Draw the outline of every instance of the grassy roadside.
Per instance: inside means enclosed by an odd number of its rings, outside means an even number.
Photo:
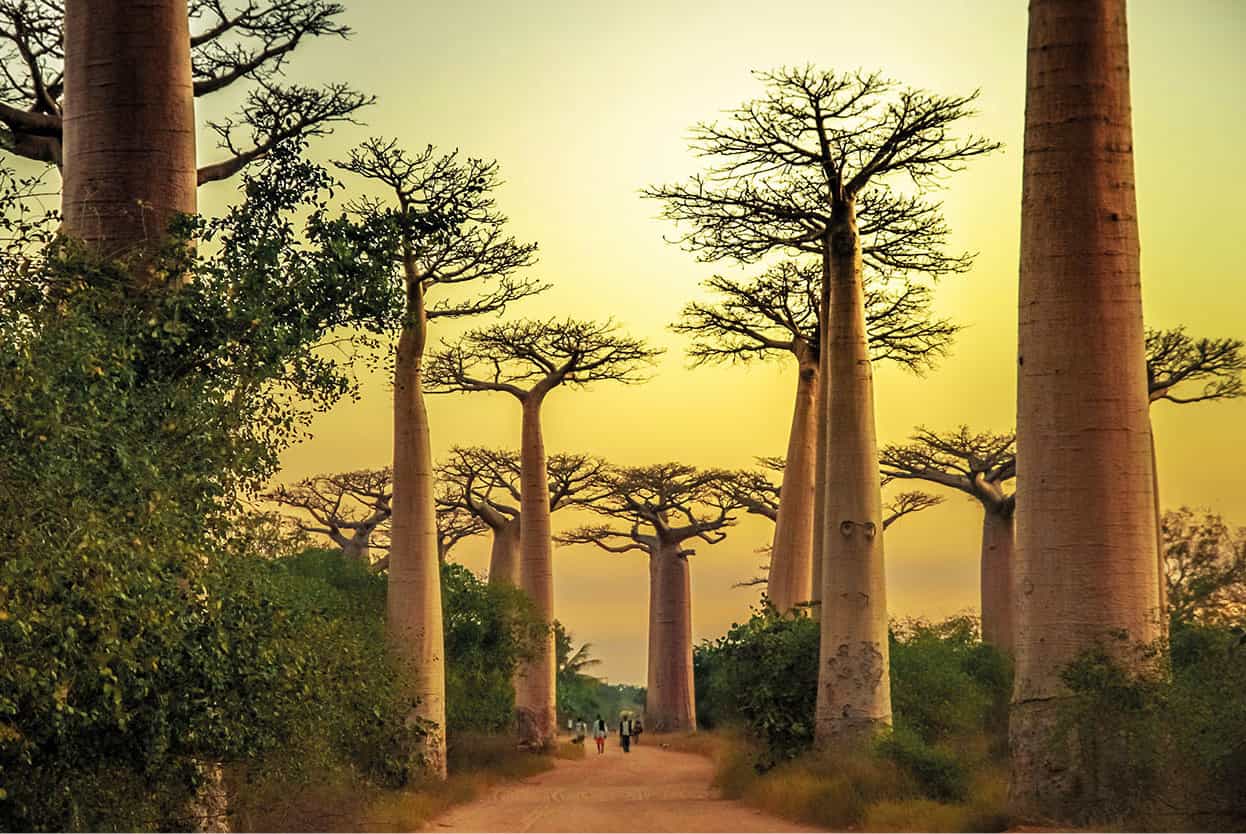
[[[553,768],[555,758],[580,759],[585,755],[582,746],[563,741],[552,755],[540,756],[518,750],[511,736],[467,735],[453,740],[448,751],[450,776],[444,783],[419,784],[396,790],[386,790],[364,783],[347,770],[322,770],[295,783],[281,782],[246,785],[238,794],[232,808],[233,831],[416,831],[422,829],[429,821],[457,805],[474,801],[496,785],[522,780]]]
[[[701,732],[694,735],[655,736],[654,742],[666,749],[711,757],[715,763],[715,785],[727,797],[783,818],[829,830],[954,832],[959,831],[1003,831],[1006,827],[1007,774],[1003,767],[984,762],[970,772],[963,798],[932,798],[929,780],[902,763],[873,753],[842,755],[810,753],[761,772],[754,766],[758,751],[741,736],[728,732]]]

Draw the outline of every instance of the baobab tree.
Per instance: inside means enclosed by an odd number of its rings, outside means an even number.
[[[971,114],[976,95],[945,97],[896,85],[878,75],[840,74],[807,67],[759,73],[766,94],[732,111],[730,122],[699,124],[693,131],[694,150],[716,161],[707,173],[684,184],[651,189],[649,194],[664,201],[664,215],[686,226],[685,243],[703,258],[726,257],[749,261],[775,251],[810,251],[820,257],[822,267],[820,405],[825,454],[821,461],[821,564],[822,632],[816,738],[821,745],[833,740],[864,741],[891,720],[886,603],[881,526],[882,505],[873,410],[873,380],[865,312],[864,268],[874,264],[884,276],[908,273],[942,274],[966,268],[969,258],[944,253],[947,230],[937,206],[923,201],[920,194],[972,159],[993,151],[997,144],[975,136],[954,138],[952,125]],[[899,176],[920,195],[902,196],[887,184]]]
[[[561,544],[590,543],[610,553],[642,552],[648,556],[650,579],[646,724],[658,732],[695,732],[696,720],[692,659],[690,570],[688,558],[696,552],[687,546],[695,538],[713,544],[725,539],[725,528],[736,522],[734,513],[743,508],[734,489],[727,488],[733,474],[722,470],[699,470],[690,466],[673,463],[617,470],[602,476],[597,493],[586,499],[586,507],[619,523],[579,528],[557,537]]]
[[[281,485],[263,494],[264,499],[297,511],[286,515],[303,532],[326,536],[342,549],[344,557],[366,566],[371,565],[370,550],[376,535],[390,518],[392,493],[391,470],[385,468],[362,470],[310,477],[291,485]]]
[[[1014,552],[1013,516],[1017,500],[1008,485],[1016,476],[1015,434],[973,433],[964,425],[956,430],[941,434],[919,427],[908,443],[887,445],[880,452],[882,472],[885,479],[916,479],[958,490],[977,500],[983,508],[980,566],[980,589],[983,640],[1005,651],[1012,651],[1012,572]]]
[[[695,302],[688,304],[674,330],[694,337],[688,352],[695,364],[790,357],[797,361],[797,388],[783,477],[783,500],[778,506],[767,593],[774,606],[783,612],[814,598],[813,543],[816,466],[817,400],[820,333],[819,316],[822,270],[816,261],[781,261],[757,277],[746,281],[716,275],[704,284],[718,297],[715,303]],[[891,282],[877,278],[866,286],[865,313],[872,360],[891,360],[919,373],[945,352],[957,329],[949,320],[932,317],[930,288],[909,280]]]
[[[437,466],[437,476],[443,487],[443,493],[439,498],[439,507],[459,509],[469,513],[492,532],[492,540],[488,582],[519,587],[520,535],[522,522],[521,465],[519,452],[509,450],[455,446],[451,451],[449,458]],[[583,491],[595,483],[605,465],[603,460],[585,455],[556,453],[548,456],[548,489],[551,513],[574,503]]]
[[[21,118],[42,125],[42,133],[29,132],[13,143],[15,148],[59,147],[63,137],[63,231],[105,257],[136,257],[141,263],[162,244],[175,217],[196,212],[196,149],[190,38],[186,0],[149,0],[138,7],[120,0],[67,0],[64,6],[64,71],[50,90],[34,52],[24,62],[29,69],[37,110]],[[59,19],[48,19],[37,29],[59,39]],[[23,112],[7,105],[5,123]],[[39,4],[18,2],[14,9],[41,8]],[[63,112],[60,103],[62,90],[65,101]]]
[[[777,523],[782,505],[780,499],[782,485],[775,483],[767,473],[777,473],[783,478],[786,461],[780,457],[758,457],[759,469],[736,472],[728,485],[747,512],[758,515]],[[943,498],[922,491],[912,490],[895,494],[884,506],[882,527],[884,531],[903,517],[942,504]],[[767,563],[760,568],[768,574],[739,582],[735,587],[750,587],[769,584],[771,564]],[[759,551],[770,553],[773,547],[767,547]]]
[[[552,542],[548,472],[541,422],[541,408],[549,393],[560,386],[583,387],[600,381],[637,382],[644,378],[643,371],[661,353],[640,340],[622,335],[615,323],[568,320],[506,322],[468,332],[453,344],[447,344],[432,356],[427,372],[429,392],[500,392],[514,397],[521,404],[522,420],[520,459],[520,587],[531,599],[545,624],[553,623]],[[515,691],[520,742],[533,749],[549,749],[556,741],[555,655],[552,630],[538,644],[532,658],[521,668]]]
[[[1087,777],[1070,745],[1052,744],[1052,730],[1070,694],[1060,674],[1081,653],[1101,646],[1130,674],[1150,668],[1137,644],[1153,642],[1161,634],[1153,469],[1151,457],[1132,138],[1125,0],[1033,0],[1030,4],[1024,144],[1019,305],[1017,462],[1019,502],[1016,514],[1016,679],[1010,721],[1012,764],[1011,798],[1017,818],[1073,822],[1103,799],[1085,788],[1098,781]]]
[[[355,148],[339,167],[384,187],[391,202],[367,198],[356,201],[352,209],[364,219],[390,224],[397,232],[398,247],[392,258],[405,301],[394,359],[393,431],[394,437],[392,527],[387,600],[388,626],[392,642],[411,667],[419,700],[415,714],[441,728],[427,736],[425,755],[430,771],[444,778],[444,661],[433,467],[429,424],[423,389],[425,353],[430,322],[438,318],[459,318],[499,312],[510,303],[542,290],[543,286],[515,274],[535,261],[536,244],[522,243],[505,233],[506,218],[496,210],[492,193],[499,181],[496,162],[461,158],[455,153],[438,156],[432,147],[410,156],[393,141],[372,139]],[[447,294],[430,306],[427,295],[433,290]]]
[[[1242,377],[1246,367],[1246,342],[1230,338],[1214,339],[1190,337],[1181,326],[1170,330],[1147,329],[1146,340],[1148,394],[1150,404],[1165,401],[1177,404],[1188,404],[1238,398],[1246,392]],[[1168,622],[1168,583],[1164,580],[1167,574],[1158,477],[1158,463],[1152,422],[1151,431],[1151,455],[1159,560],[1161,621],[1165,626]]]
[[[438,496],[437,522],[437,546],[439,563],[444,566],[453,548],[461,541],[484,533],[489,529],[480,519],[462,508],[445,504],[444,496]],[[389,570],[390,557],[388,553],[372,565],[372,571],[378,573]],[[378,537],[388,550],[390,531],[388,524],[382,524],[376,531]]]
[[[227,92],[236,96],[246,88],[239,114],[207,125],[218,137],[223,157],[196,170],[193,149],[188,161],[178,156],[178,188],[189,171],[198,184],[226,179],[288,139],[324,135],[373,100],[340,83],[317,87],[280,83],[296,47],[315,38],[348,38],[352,32],[340,19],[346,7],[326,0],[198,0],[126,2],[98,0],[76,4],[76,0],[3,0],[0,4],[0,82],[0,148],[29,159],[59,166],[65,162],[64,132],[71,79],[75,47],[88,46],[91,78],[81,82],[95,87],[94,95],[112,95],[139,120],[108,130],[132,143],[115,149],[116,158],[165,142],[164,131],[193,129],[192,99]],[[156,112],[173,71],[179,103],[174,110]],[[103,134],[91,147],[108,151]],[[92,32],[83,28],[88,5]],[[131,177],[148,176],[147,171],[129,172]],[[79,109],[102,117],[104,111]],[[115,130],[130,131],[123,138]]]

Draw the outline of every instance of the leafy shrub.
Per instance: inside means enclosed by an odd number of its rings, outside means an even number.
[[[816,699],[819,626],[813,619],[796,613],[781,614],[766,601],[745,624],[733,624],[726,635],[713,642],[701,643],[694,652],[694,670],[699,721],[707,727],[739,723],[765,743],[761,765],[767,767],[800,754],[812,745]]]
[[[1064,706],[1053,744],[1074,743],[1081,780],[1079,786],[1089,820],[1123,820],[1130,825],[1154,825],[1195,830],[1233,830],[1246,823],[1246,800],[1239,786],[1246,783],[1246,648],[1240,627],[1186,625],[1172,634],[1170,643],[1138,648],[1156,659],[1154,670],[1139,676],[1124,671],[1102,647],[1086,651],[1063,671],[1063,679],[1075,696]]]
[[[909,728],[900,726],[879,740],[876,747],[878,754],[894,762],[915,778],[925,796],[942,801],[963,801],[968,795],[969,773],[964,763],[952,752],[932,746],[917,733]]]
[[[447,675],[446,682],[447,732],[497,732],[510,727],[514,717],[514,694],[512,678],[519,663],[533,651],[537,640],[545,628],[527,596],[516,588],[485,583],[461,565],[447,563],[442,566],[442,589]]]

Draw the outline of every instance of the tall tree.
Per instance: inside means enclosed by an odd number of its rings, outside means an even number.
[[[373,100],[339,83],[317,88],[279,82],[293,53],[299,45],[317,37],[348,38],[352,31],[340,21],[344,5],[324,0],[183,0],[177,5],[144,0],[140,3],[105,0],[75,5],[75,0],[0,0],[0,148],[26,158],[60,166],[65,160],[66,103],[71,107],[72,53],[80,35],[89,33],[98,50],[92,60],[92,84],[122,83],[111,93],[136,101],[143,98],[152,106],[122,128],[140,141],[165,143],[165,131],[194,130],[188,95],[198,98],[228,90],[235,94],[247,87],[240,113],[207,126],[218,136],[223,157],[194,171],[194,154],[178,160],[176,187],[185,190],[188,170],[198,184],[228,178],[287,139],[323,135]],[[177,61],[178,108],[164,112],[157,107],[158,86],[168,83],[168,58],[159,56],[165,51]],[[153,23],[154,38],[139,44],[133,21]],[[90,6],[92,33],[83,32],[77,12]],[[142,51],[114,62],[108,56],[132,47]],[[128,208],[136,208],[129,192],[124,194]],[[93,147],[109,149],[106,136]],[[148,176],[147,172],[129,172],[132,177]]]
[[[760,470],[736,472],[728,485],[746,511],[766,518],[777,523],[782,504],[780,498],[782,486],[773,482],[767,472],[779,473],[782,478],[786,463],[781,457],[759,457]],[[884,506],[882,527],[884,531],[905,516],[939,505],[943,502],[943,498],[920,491],[913,490],[897,493]],[[769,586],[770,562],[761,567],[768,575],[751,578],[738,583],[733,587]],[[771,552],[772,548],[767,547],[758,552]]]
[[[971,433],[965,425],[954,431],[941,434],[919,427],[908,443],[887,445],[880,452],[882,472],[886,479],[919,479],[960,491],[977,500],[983,508],[980,566],[982,633],[984,640],[1006,651],[1013,650],[1013,624],[1012,573],[1014,554],[1014,527],[1015,494],[1007,486],[1016,476],[1015,434]]]
[[[63,231],[105,257],[149,258],[161,246],[175,217],[196,212],[195,133],[190,45],[186,0],[144,0],[140,2],[67,0],[64,9],[64,89],[63,135],[64,141]],[[55,114],[35,110],[45,134],[35,137],[40,147],[55,140],[46,133],[61,134],[60,89],[55,97],[38,75],[38,57],[27,51],[38,107],[56,110]],[[15,147],[30,147],[21,141]]]
[[[716,544],[725,538],[724,529],[736,522],[733,513],[742,508],[735,490],[726,487],[733,475],[721,470],[698,470],[685,464],[666,464],[617,470],[602,477],[600,491],[586,500],[586,507],[625,526],[604,525],[579,528],[557,537],[562,544],[590,543],[611,553],[643,552],[648,556],[650,579],[646,722],[651,729],[661,732],[691,732],[696,730],[695,696],[692,661],[691,604],[689,557],[696,552],[686,546],[693,538]]]
[[[438,156],[432,147],[410,156],[393,141],[373,139],[354,149],[339,167],[380,185],[389,193],[390,203],[364,197],[352,206],[360,216],[393,225],[400,243],[394,254],[394,268],[406,299],[394,359],[393,431],[394,435],[392,537],[388,578],[387,619],[390,639],[411,667],[419,700],[415,714],[439,727],[427,737],[424,753],[430,772],[444,777],[444,658],[433,468],[429,422],[422,386],[429,321],[499,312],[510,303],[540,291],[544,287],[514,274],[535,262],[535,244],[521,243],[505,233],[506,218],[496,210],[492,193],[499,181],[496,162],[461,158],[455,153]],[[432,291],[455,291],[430,306],[427,296]],[[483,286],[478,295],[469,294],[476,285]]]
[[[672,329],[694,337],[688,352],[695,363],[739,362],[788,356],[795,358],[798,374],[794,409],[783,476],[784,481],[772,549],[767,593],[771,602],[782,612],[813,599],[813,548],[817,399],[819,355],[819,306],[822,272],[816,261],[782,261],[749,281],[716,276],[704,284],[718,297],[715,303],[691,302]],[[876,277],[866,288],[865,311],[872,360],[893,360],[912,370],[921,371],[943,354],[958,328],[948,320],[934,318],[930,311],[931,289],[911,281],[889,282]]]
[[[1196,339],[1186,334],[1183,327],[1168,330],[1147,329],[1146,342],[1148,390],[1151,405],[1164,400],[1178,405],[1237,398],[1246,393],[1242,377],[1246,367],[1246,343],[1236,339]],[[1163,581],[1166,574],[1165,538],[1160,503],[1157,455],[1152,422],[1151,433],[1152,467],[1159,559],[1161,618],[1165,624],[1169,621],[1168,582]]]
[[[1145,671],[1146,660],[1134,647],[1160,636],[1160,598],[1136,210],[1125,0],[1034,0],[1030,3],[1022,203],[1019,308],[1017,467],[1021,498],[1016,515],[1016,680],[1010,722],[1012,765],[1011,797],[1017,817],[1073,822],[1101,798],[1090,796],[1078,762],[1065,745],[1052,745],[1050,734],[1069,692],[1060,674],[1081,652],[1100,645],[1130,672]]]
[[[963,164],[999,146],[979,137],[953,138],[952,125],[971,114],[975,96],[945,97],[899,86],[877,75],[841,74],[805,68],[759,73],[766,94],[733,110],[728,124],[706,123],[694,128],[694,149],[717,161],[705,176],[649,191],[665,202],[665,215],[690,227],[683,240],[704,257],[726,256],[747,260],[775,251],[809,249],[822,258],[820,409],[824,409],[825,457],[821,460],[822,628],[817,738],[823,745],[834,739],[862,742],[891,720],[886,603],[881,526],[882,505],[874,424],[872,371],[865,316],[864,267],[875,262],[885,276],[911,271],[938,274],[965,268],[968,258],[943,253],[946,228],[937,206],[892,190],[887,183],[900,176],[920,192]]]
[[[438,504],[445,508],[458,508],[474,516],[492,532],[489,583],[519,586],[519,574],[521,515],[521,460],[517,451],[457,446],[452,449],[448,460],[437,467],[437,475],[445,488]],[[579,495],[593,484],[605,465],[603,460],[585,455],[557,453],[548,456],[550,513],[574,503]]]
[[[355,471],[310,477],[291,485],[281,485],[263,494],[264,499],[298,511],[288,515],[300,531],[326,536],[343,550],[343,556],[366,566],[371,564],[370,551],[375,536],[390,518],[392,491],[391,469],[386,468]]]
[[[548,394],[559,386],[583,387],[598,381],[636,382],[643,379],[642,370],[661,353],[640,340],[622,335],[615,324],[570,320],[516,321],[467,332],[456,343],[447,345],[432,357],[428,370],[429,392],[502,392],[514,397],[521,404],[522,424],[520,458],[520,587],[532,599],[542,619],[550,625],[554,620],[549,478],[541,421],[541,408]],[[552,629],[520,672],[516,694],[516,705],[521,743],[533,749],[548,749],[556,740],[555,652]]]

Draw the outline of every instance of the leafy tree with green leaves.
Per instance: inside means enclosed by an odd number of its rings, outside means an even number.
[[[329,335],[351,328],[381,329],[397,307],[389,274],[390,227],[332,215],[326,204],[332,180],[293,147],[282,147],[245,179],[244,201],[216,220],[188,218],[178,232],[200,246],[170,245],[150,265],[168,279],[136,284],[124,268],[55,238],[53,223],[22,206],[33,185],[0,176],[0,207],[7,239],[0,255],[0,532],[6,548],[0,583],[0,827],[26,829],[182,827],[205,764],[258,760],[334,714],[367,715],[368,730],[345,733],[379,751],[403,747],[424,728],[401,721],[406,682],[388,670],[383,650],[346,635],[326,610],[288,589],[278,564],[249,557],[253,529],[237,523],[244,501],[273,475],[282,451],[302,436],[311,417],[354,390],[350,369],[337,360]],[[404,780],[410,762],[399,754],[378,765],[390,782]]]

